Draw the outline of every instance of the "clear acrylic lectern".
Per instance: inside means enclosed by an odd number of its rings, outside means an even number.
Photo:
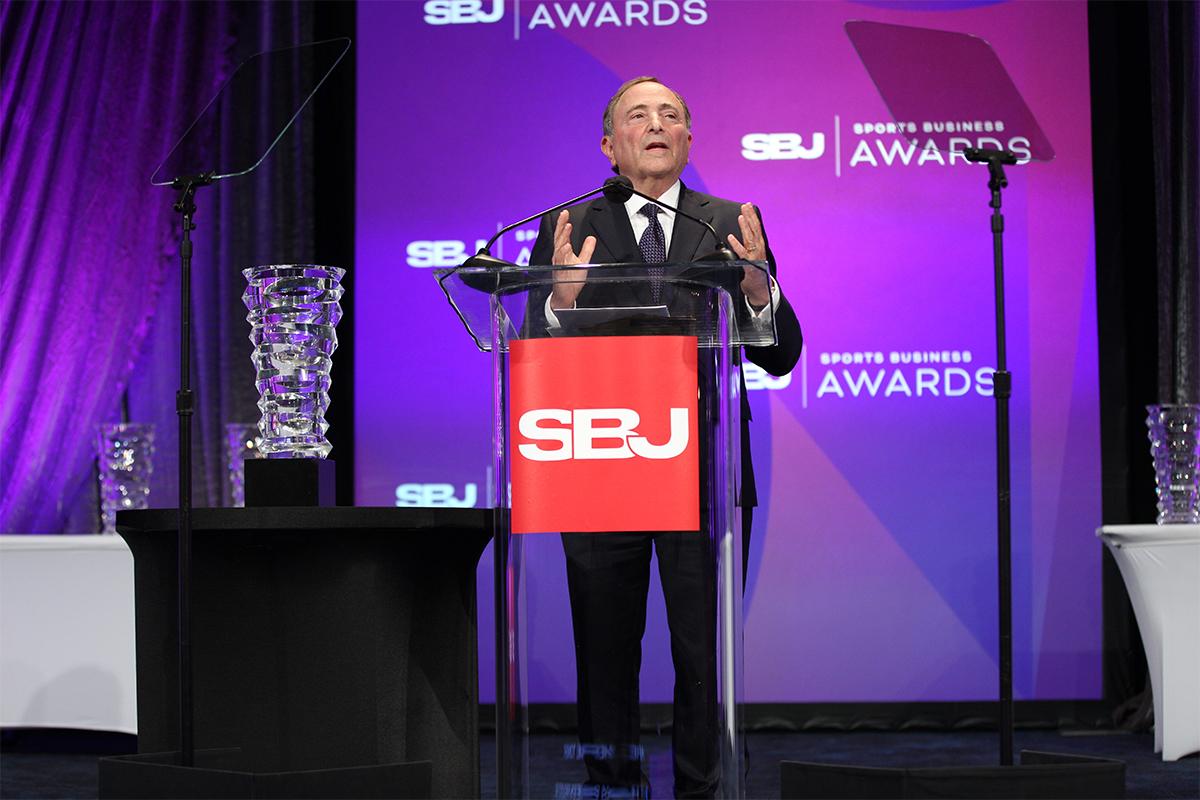
[[[746,269],[766,270],[765,261],[663,265],[662,276],[650,276],[645,264],[594,265],[567,272],[554,267],[461,267],[436,273],[448,299],[480,349],[493,353],[494,493],[496,500],[497,716],[497,782],[500,797],[645,797],[705,785],[718,797],[740,797],[744,791],[739,707],[742,657],[739,362],[741,345],[773,345],[777,339],[770,307],[754,312],[738,289]],[[574,307],[555,311],[550,299],[555,282],[583,284]]]

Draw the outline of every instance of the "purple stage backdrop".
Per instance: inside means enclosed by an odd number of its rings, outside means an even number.
[[[1098,698],[1101,684],[1099,431],[1086,8],[1083,3],[902,2],[898,3],[726,2],[718,0],[428,1],[359,6],[356,307],[356,502],[363,505],[488,504],[491,358],[478,352],[438,290],[430,268],[456,264],[500,225],[598,185],[611,173],[599,150],[602,106],[624,78],[656,74],[688,100],[694,116],[692,159],[683,181],[696,189],[760,205],[780,267],[780,279],[805,328],[806,355],[788,379],[748,372],[759,495],[747,593],[745,699],[752,702],[973,700],[997,696],[992,271],[985,170],[884,133],[890,116],[842,28],[846,20],[862,19],[972,33],[991,42],[1058,153],[1055,161],[1010,168],[1005,202],[1009,364],[1013,377],[1014,688],[1018,699]],[[538,606],[530,700],[573,701],[570,625],[557,537],[546,537],[544,582],[529,589]],[[652,595],[646,642],[643,701],[670,701],[671,683],[661,596]],[[491,699],[491,551],[479,570],[483,699]],[[504,236],[500,256],[527,259],[535,227]]]

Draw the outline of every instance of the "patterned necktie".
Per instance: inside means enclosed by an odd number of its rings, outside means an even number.
[[[665,234],[658,217],[662,209],[653,203],[646,203],[638,212],[648,218],[649,224],[639,242],[639,248],[645,262],[652,265],[647,269],[650,277],[651,301],[656,304],[661,303],[663,269],[661,265],[666,259]]]

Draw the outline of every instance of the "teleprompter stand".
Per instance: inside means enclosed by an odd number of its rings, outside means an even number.
[[[265,739],[300,737],[328,743],[337,733],[305,727],[294,732],[292,707],[279,706],[278,714],[247,717],[247,725],[212,726],[210,716],[235,708],[249,709],[271,693],[261,685],[235,702],[212,688],[226,686],[235,671],[251,671],[272,659],[311,664],[324,663],[311,652],[293,652],[278,641],[266,648],[245,642],[240,651],[209,639],[214,629],[226,632],[253,615],[231,605],[223,616],[203,616],[226,598],[223,585],[198,582],[201,597],[193,593],[194,531],[206,528],[200,561],[221,550],[210,543],[230,539],[210,536],[213,510],[191,508],[191,420],[195,413],[195,397],[190,382],[191,312],[190,281],[196,190],[220,180],[247,174],[259,166],[349,50],[349,39],[336,39],[256,54],[242,63],[180,139],[151,178],[151,183],[176,190],[174,210],[182,216],[181,259],[180,385],[176,402],[179,425],[179,506],[176,513],[153,517],[153,524],[174,533],[169,546],[156,548],[159,557],[169,549],[173,568],[133,546],[138,587],[139,755],[101,760],[100,797],[355,797],[464,796],[478,793],[477,773],[469,769],[463,774],[476,777],[475,785],[443,785],[437,764],[399,764],[387,753],[365,763],[318,753],[309,758],[299,746],[288,759],[271,758],[254,748]],[[295,518],[277,516],[291,509],[278,508],[268,520],[254,516],[259,510],[232,510],[237,519],[219,518],[218,531],[251,533],[259,526],[303,528],[316,518],[311,510]],[[325,463],[305,482],[314,489],[298,500],[275,492],[254,499],[262,505],[330,505],[331,464]],[[159,609],[172,608],[173,624],[159,627],[156,645],[171,643],[174,652],[169,666],[161,653],[149,656],[142,608],[152,594]],[[218,141],[261,142],[259,127],[274,133],[264,149],[217,148]],[[237,669],[214,680],[212,663],[238,651]],[[282,78],[288,91],[272,93],[272,102],[258,103],[262,87]],[[271,736],[254,738],[254,724],[262,719],[272,719],[279,731]],[[299,539],[270,539],[285,562]],[[270,597],[246,597],[246,608],[271,608]],[[246,586],[270,592],[279,582],[247,580]],[[209,741],[204,751],[196,752],[197,728]],[[314,687],[335,676],[321,675],[304,683]],[[366,509],[323,509],[324,513],[347,514]],[[170,720],[175,735],[164,734],[162,720]],[[193,626],[193,608],[201,609],[200,626]],[[329,616],[326,606],[313,606],[313,614]],[[329,522],[331,531],[347,524],[341,518]],[[313,649],[338,646],[330,642],[313,642]],[[298,709],[310,707],[324,695],[319,693]],[[345,621],[331,633],[355,629]],[[316,558],[312,571],[328,565]],[[260,630],[275,631],[273,619]],[[252,534],[237,541],[259,541]],[[174,692],[162,680],[174,681]],[[280,747],[297,744],[289,738]]]
[[[957,157],[988,166],[995,292],[996,370],[993,375],[996,416],[997,512],[999,765],[915,769],[781,762],[781,785],[783,798],[908,798],[931,797],[988,798],[1111,798],[1124,796],[1124,763],[1116,760],[1023,751],[1020,765],[1014,765],[1013,748],[1014,723],[1012,647],[1011,487],[1009,409],[1013,380],[1007,368],[1004,295],[1002,190],[1009,184],[1003,168],[1021,163],[1006,145],[1019,137],[1029,146],[1027,160],[1049,161],[1055,152],[992,48],[982,39],[964,34],[855,20],[846,24],[847,33],[894,119],[910,121],[945,120],[1000,121],[1006,143],[988,134],[977,148],[955,148],[952,133],[926,135],[954,162]]]

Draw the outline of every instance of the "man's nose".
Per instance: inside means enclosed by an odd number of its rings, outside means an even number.
[[[664,128],[662,117],[656,112],[652,112],[649,116],[649,125],[651,130],[663,130]]]

